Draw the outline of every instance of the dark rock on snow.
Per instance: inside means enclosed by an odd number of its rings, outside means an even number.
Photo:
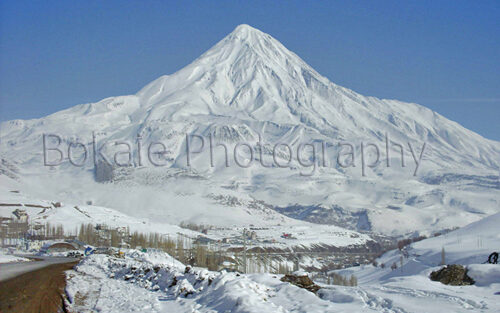
[[[321,288],[313,282],[307,275],[301,276],[294,275],[290,274],[288,274],[281,278],[281,281],[286,282],[288,282],[301,288],[303,288],[312,292],[315,293]]]
[[[473,279],[467,275],[467,268],[461,265],[454,264],[452,265],[447,265],[441,269],[437,271],[432,272],[430,275],[430,279],[434,281],[438,281],[444,284],[449,285],[458,286],[471,285],[475,283]]]

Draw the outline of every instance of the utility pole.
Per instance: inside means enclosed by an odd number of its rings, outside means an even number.
[[[246,275],[247,271],[247,263],[246,246],[246,233],[244,229],[243,233],[244,241],[244,272]]]

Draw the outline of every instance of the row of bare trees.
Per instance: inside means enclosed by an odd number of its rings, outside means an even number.
[[[329,285],[350,286],[356,286],[358,285],[358,281],[356,275],[344,276],[334,272],[330,272],[332,273],[324,274],[317,274],[312,276],[313,279],[317,279],[319,278]]]
[[[48,223],[44,225],[30,225],[26,223],[17,223],[13,221],[6,227],[0,227],[0,238],[3,245],[6,238],[18,239],[23,238],[38,240],[47,240],[75,238],[89,245],[103,247],[153,248],[163,251],[185,264],[207,268],[211,270],[218,270],[222,268],[248,273],[266,272],[280,274],[287,274],[293,271],[294,267],[285,259],[263,253],[253,254],[242,251],[235,253],[228,253],[221,250],[220,246],[215,245],[209,246],[197,243],[190,238],[180,234],[174,239],[159,233],[141,233],[136,231],[131,233],[128,227],[112,228],[105,225],[82,224],[72,232],[66,233],[62,225],[52,225]]]
[[[22,240],[26,239],[33,240],[47,240],[62,239],[66,238],[66,234],[62,224],[54,225],[49,223],[43,224],[31,224],[26,221],[20,221],[15,218],[11,218],[5,219],[5,217],[0,225],[0,243],[2,247],[16,245]]]
[[[162,250],[181,262],[188,265],[208,268],[210,270],[218,270],[222,268],[248,273],[267,272],[281,274],[286,274],[292,272],[293,266],[290,266],[286,260],[281,260],[262,254],[254,255],[241,252],[234,254],[228,254],[220,249],[220,246],[215,245],[209,246],[197,243],[190,238],[179,234],[175,240],[169,237],[159,233],[144,233],[125,231],[127,232],[120,232],[116,229],[110,229],[103,225],[100,230],[91,224],[80,225],[78,233],[79,240],[91,245],[109,247],[122,247],[124,242],[131,248],[150,248]],[[228,265],[224,266],[225,261]]]

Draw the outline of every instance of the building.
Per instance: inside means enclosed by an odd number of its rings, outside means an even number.
[[[39,251],[43,246],[43,241],[39,240],[27,240],[26,243],[26,250],[31,251]]]
[[[29,217],[26,211],[27,210],[21,209],[17,209],[13,211],[12,214],[17,218],[18,222],[22,222],[23,223],[28,222],[28,217]]]
[[[196,244],[203,245],[207,245],[211,243],[214,243],[215,241],[207,237],[199,235],[196,239],[194,243]]]
[[[255,231],[251,231],[249,234],[248,238],[251,240],[257,240],[257,233]]]
[[[0,242],[3,247],[14,247],[22,243],[26,236],[28,232],[29,226],[27,220],[28,216],[24,210],[17,210],[17,209],[11,213],[14,215],[10,218],[6,218],[4,217],[0,219]]]

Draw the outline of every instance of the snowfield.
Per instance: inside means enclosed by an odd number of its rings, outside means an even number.
[[[427,239],[412,244],[405,249],[408,253],[408,257],[403,257],[403,265],[401,268],[400,263],[402,254],[397,250],[390,251],[382,256],[377,260],[379,264],[385,263],[386,269],[382,271],[370,265],[366,265],[356,268],[340,271],[344,273],[355,273],[360,283],[375,283],[381,281],[389,280],[394,277],[398,277],[423,273],[430,273],[431,269],[434,270],[441,262],[441,255],[443,247],[445,251],[445,260],[446,264],[460,264],[464,265],[479,264],[473,269],[488,268],[488,265],[480,265],[487,261],[489,255],[493,252],[499,252],[500,233],[497,226],[500,222],[500,212],[494,215],[459,229],[440,236]],[[391,271],[390,267],[395,262],[398,266],[398,271]],[[500,277],[497,277],[498,283],[500,283]]]
[[[167,254],[161,263],[157,257],[155,262],[147,261],[135,252],[143,260],[139,261],[129,255],[123,260],[101,255],[93,255],[86,259],[73,271],[67,272],[68,284],[66,292],[71,303],[69,307],[76,311],[92,310],[106,312],[260,312],[328,312],[335,309],[334,303],[322,300],[312,293],[303,289],[280,281],[280,275],[262,274],[247,275],[222,272],[211,272],[196,268],[186,272],[184,265],[173,262]]]
[[[279,280],[283,275],[265,274],[242,274],[222,272],[211,272],[201,268],[190,269],[166,254],[157,252],[143,253],[133,250],[128,251],[124,259],[120,259],[102,255],[93,255],[83,260],[74,271],[68,272],[68,285],[66,290],[69,300],[69,307],[77,311],[130,312],[150,311],[155,312],[439,312],[498,312],[500,308],[499,296],[500,282],[500,265],[483,263],[499,242],[499,234],[493,226],[500,222],[500,213],[444,235],[424,240],[405,247],[409,257],[403,257],[403,267],[399,266],[402,253],[398,250],[390,251],[376,260],[380,264],[387,264],[385,268],[367,265],[336,271],[343,275],[356,274],[359,285],[355,287],[336,286],[319,283],[322,288],[316,294]],[[430,271],[439,269],[442,247],[446,247],[446,264],[460,264],[468,266],[468,274],[476,281],[472,286],[450,286],[429,280]],[[399,269],[391,270],[389,266],[395,261]],[[475,241],[478,236],[482,237],[482,242]]]
[[[224,227],[219,227],[209,230],[207,234],[179,227],[168,220],[157,219],[145,216],[131,216],[114,209],[82,203],[62,202],[59,206],[55,206],[56,200],[41,200],[35,196],[37,192],[25,186],[21,186],[16,182],[5,176],[0,176],[0,200],[0,204],[12,204],[12,206],[0,206],[0,217],[12,217],[13,210],[17,208],[26,210],[32,224],[41,224],[62,225],[66,231],[75,234],[82,224],[104,224],[112,228],[121,227],[129,227],[131,232],[149,233],[154,232],[168,236],[173,240],[180,235],[194,240],[201,235],[215,242],[223,240],[224,238],[241,237],[244,229],[254,229],[259,240],[246,242],[248,247],[272,247],[280,249],[288,249],[296,247],[305,248],[319,246],[333,246],[337,247],[362,246],[369,241],[373,242],[372,238],[368,235],[332,225],[320,225],[285,217],[272,210],[268,209],[271,216],[266,221],[265,217],[260,218],[261,209],[256,209],[257,213],[248,214],[255,220],[248,219],[243,225],[231,225]],[[292,233],[295,239],[285,239],[280,236],[284,233]],[[213,225],[218,223],[208,223],[206,225]],[[242,246],[243,242],[242,241],[237,245]]]
[[[211,272],[201,268],[188,268],[165,253],[155,252],[144,253],[129,249],[124,259],[101,255],[93,255],[84,259],[74,270],[67,272],[68,284],[66,290],[69,308],[77,311],[126,312],[343,312],[498,312],[500,308],[498,291],[500,287],[500,265],[482,264],[499,240],[499,235],[491,225],[497,225],[500,221],[500,213],[448,234],[424,240],[407,247],[408,257],[403,257],[403,266],[395,270],[389,269],[393,261],[399,264],[401,257],[399,250],[390,251],[377,260],[379,264],[388,264],[385,268],[368,265],[337,271],[344,275],[356,274],[360,284],[355,287],[336,286],[319,283],[322,288],[316,294],[279,280],[283,275],[265,274],[244,274],[221,272]],[[476,282],[471,286],[447,286],[429,279],[430,272],[440,268],[441,248],[445,246],[447,264],[460,264],[468,266],[469,274]],[[474,241],[479,235],[483,243]]]
[[[497,294],[500,287],[500,265],[464,263],[469,269],[469,274],[477,283],[471,286],[447,286],[428,278],[430,271],[440,268],[435,263],[434,253],[441,253],[436,248],[436,240],[451,244],[444,236],[421,241],[410,248],[410,256],[406,258],[402,268],[395,270],[368,265],[339,271],[343,274],[357,274],[360,286],[348,287],[320,284],[322,288],[316,294],[279,280],[283,275],[265,274],[244,274],[221,272],[211,272],[201,268],[188,268],[165,253],[154,252],[144,253],[129,249],[123,259],[102,255],[93,255],[86,258],[72,271],[67,272],[68,284],[66,290],[69,308],[75,311],[124,312],[331,312],[498,312],[500,305]],[[468,258],[469,262],[484,259],[487,249],[479,250],[473,245],[467,244],[462,247],[467,254],[478,258]],[[466,233],[462,233],[467,240],[475,235],[465,236],[487,224],[498,222],[499,215],[469,226]],[[392,251],[379,258],[379,262],[399,261],[399,251]],[[486,240],[498,239],[491,229],[483,234]],[[450,263],[460,261],[450,253]],[[448,237],[458,235],[451,232]]]
[[[386,306],[391,306],[393,312],[498,312],[500,308],[499,294],[500,286],[500,264],[484,264],[492,252],[499,251],[500,236],[495,225],[500,224],[500,214],[496,214],[447,234],[423,240],[406,247],[409,256],[404,258],[398,250],[390,251],[377,259],[379,266],[368,265],[336,271],[341,274],[348,275],[354,274],[358,279],[359,285],[365,287],[368,294],[364,295],[367,305],[378,306],[383,312],[385,307],[380,305],[376,300],[389,299],[385,302],[387,312],[391,312]],[[447,286],[437,282],[430,281],[429,274],[433,271],[440,269],[441,255],[443,247],[445,251],[445,264],[458,264],[465,265],[469,270],[467,274],[477,282],[471,286]],[[394,262],[399,267],[395,270],[389,269]],[[380,268],[381,263],[385,264],[385,269]]]

